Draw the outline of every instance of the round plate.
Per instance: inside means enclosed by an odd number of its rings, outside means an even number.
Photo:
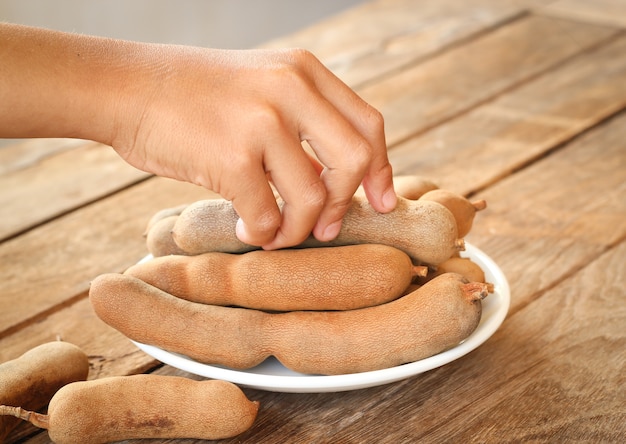
[[[312,392],[333,392],[360,389],[395,382],[444,365],[465,355],[485,342],[499,328],[506,316],[510,305],[510,289],[505,276],[491,258],[474,246],[467,244],[463,256],[470,258],[483,268],[487,281],[494,284],[496,290],[482,301],[483,309],[481,320],[476,330],[464,341],[457,346],[441,353],[418,361],[390,368],[360,373],[327,376],[302,374],[289,370],[274,358],[269,358],[258,366],[245,370],[235,370],[220,366],[200,363],[185,356],[167,351],[155,346],[134,342],[140,349],[161,362],[191,373],[209,378],[229,381],[241,386],[270,391],[303,393]],[[142,260],[150,260],[150,255]]]

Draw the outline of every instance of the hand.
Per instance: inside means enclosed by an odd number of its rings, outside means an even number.
[[[394,209],[396,198],[391,180],[392,170],[387,158],[382,116],[330,72],[311,53],[300,50],[266,51],[229,51],[163,46],[151,58],[150,73],[141,77],[139,88],[133,86],[134,93],[128,96],[135,106],[125,103],[121,110],[132,110],[131,115],[119,113],[117,126],[123,129],[111,144],[129,163],[153,173],[199,184],[231,200],[241,219],[237,227],[237,235],[244,242],[270,249],[292,246],[301,242],[312,232],[318,240],[329,241],[338,234],[342,218],[350,205],[352,195],[362,181],[369,200],[377,211],[386,212]],[[272,181],[285,203],[280,213],[268,180]],[[317,158],[307,155],[301,141],[307,141]]]
[[[72,137],[95,140],[112,146],[129,163],[148,172],[202,185],[231,200],[241,219],[236,231],[242,241],[272,249],[297,245],[311,233],[324,242],[336,236],[357,186],[362,182],[369,201],[378,212],[392,211],[396,204],[391,167],[387,158],[383,120],[380,113],[363,101],[306,50],[266,50],[230,51],[123,41],[0,23],[0,53],[3,62],[0,88],[0,137]],[[270,180],[285,202],[281,213],[272,192]],[[304,140],[313,149],[309,153],[303,147]]]

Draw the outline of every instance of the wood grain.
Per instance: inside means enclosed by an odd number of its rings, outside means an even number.
[[[43,159],[57,153],[69,150],[91,143],[87,141],[76,139],[59,139],[48,138],[44,139],[15,139],[13,143],[3,146],[0,150],[0,176],[37,164]]]
[[[566,18],[573,20],[621,27],[626,29],[626,1],[622,0],[558,0],[534,9],[537,13]]]
[[[416,174],[429,177],[441,187],[467,195],[486,187],[548,153],[557,146],[585,131],[626,107],[626,59],[622,56],[626,51],[626,37],[623,36],[597,49],[586,53],[526,84],[445,124],[440,125],[422,136],[413,138],[393,148],[388,154],[396,174]]]
[[[308,47],[317,53],[331,57],[346,76],[356,76],[362,81],[368,80],[426,55],[435,53],[447,45],[454,44],[476,33],[480,33],[520,14],[521,6],[489,0],[475,0],[460,3],[454,0],[419,2],[391,0],[367,4],[346,12],[347,17],[333,18],[287,39],[292,45]],[[87,141],[68,139],[32,139],[4,148],[0,152],[0,186],[14,191],[0,202],[8,217],[0,218],[0,239],[5,239],[148,177],[148,175],[125,164],[110,148]],[[280,47],[286,45],[286,40],[278,39],[267,47]],[[381,11],[385,12],[386,19],[381,23]],[[381,40],[387,42],[382,46],[376,43]],[[67,164],[73,165],[74,169],[68,170]],[[363,31],[355,33],[355,28]]]
[[[623,145],[626,138],[626,112],[582,135],[568,145],[524,169],[510,176],[476,196],[488,201],[489,209],[482,212],[480,221],[476,223],[469,239],[489,254],[500,266],[510,281],[512,289],[512,313],[520,309],[558,281],[583,268],[597,256],[626,238],[626,150]]]
[[[515,312],[524,313],[532,307],[535,299],[542,300],[546,291],[552,292],[568,276],[584,268],[618,241],[615,237],[626,232],[623,216],[626,210],[619,201],[626,180],[621,179],[622,188],[613,186],[610,177],[600,182],[597,178],[612,176],[607,172],[624,161],[623,138],[624,118],[616,118],[541,161],[495,186],[482,196],[492,200],[491,212],[483,214],[475,229],[476,235],[473,239],[502,265],[512,285]],[[398,384],[346,394],[332,395],[283,395],[277,400],[273,394],[257,393],[268,407],[266,422],[271,420],[274,428],[264,433],[282,433],[276,424],[287,424],[290,430],[299,430],[298,439],[326,439],[324,435],[307,435],[322,432],[306,425],[312,416],[338,427],[346,427],[353,421],[361,426],[347,434],[347,439],[361,439],[360,430],[362,423],[377,423],[379,400],[388,397],[394,400],[397,415],[411,415],[406,421],[417,421],[416,405],[430,404],[430,397],[456,393],[448,406],[437,408],[439,412],[452,408],[455,403],[472,393],[455,386],[453,392],[446,392],[443,382],[459,377],[461,362]],[[153,364],[150,359],[143,360],[124,338],[112,333],[103,333],[99,328],[94,328],[94,335],[85,338],[84,346],[91,350],[108,350],[100,359],[105,360],[101,376],[111,371],[132,373]],[[511,248],[496,248],[499,244],[507,247],[518,238],[510,229],[517,213],[529,217],[526,207],[520,209],[523,193],[529,191],[533,203],[535,210],[529,220],[538,232],[552,233],[553,238],[567,226],[567,232],[578,241],[568,241],[569,249],[546,248],[546,241],[533,235],[538,244]],[[77,323],[75,313],[66,310],[40,324],[50,326],[69,325],[64,332],[68,340],[79,338],[86,326],[95,324],[86,300],[75,305],[84,318]],[[28,341],[15,339],[23,334],[39,339],[43,334],[38,324],[2,341],[1,350],[9,349],[13,340],[16,346]],[[564,180],[569,180],[563,189],[575,191],[577,198],[571,207],[558,205],[564,192],[557,192]],[[584,212],[576,206],[582,201],[592,201],[601,189],[605,196]],[[593,162],[596,145],[602,143],[604,156],[601,161]],[[519,182],[536,183],[540,193],[517,186]],[[434,417],[431,422],[420,419],[425,431],[440,423]],[[420,390],[410,402],[408,398],[412,384],[419,384]],[[533,176],[546,179],[548,170],[553,177],[552,184],[533,180]],[[597,227],[616,226],[617,235]],[[476,374],[467,388],[475,387],[481,376]],[[528,224],[514,228],[528,235]],[[477,364],[482,370],[488,360],[482,357]],[[494,229],[504,226],[506,234],[494,233]],[[360,405],[360,409],[346,410],[347,405]],[[288,406],[300,402],[299,409],[290,410]],[[291,412],[279,422],[276,415],[285,415],[285,411]],[[407,436],[393,435],[393,439],[403,439]],[[415,431],[407,435],[412,439],[417,436]],[[577,216],[582,213],[589,214],[580,220]],[[251,439],[261,439],[262,431]],[[129,360],[124,357],[127,353],[135,357]],[[491,350],[494,356],[500,356],[500,352]],[[509,357],[502,362],[513,363]],[[399,395],[408,389],[407,395]]]
[[[84,142],[71,146],[70,150],[64,143],[63,148],[45,155],[41,151],[34,149],[31,165],[22,163],[21,167],[0,176],[0,188],[12,190],[0,196],[0,204],[6,217],[0,218],[0,239],[8,238],[45,221],[58,216],[150,176],[146,173],[138,170],[125,163],[112,148],[93,142]]]
[[[524,14],[526,6],[519,2],[484,0],[471,0],[460,2],[456,0],[425,0],[418,2],[403,0],[383,0],[363,4],[288,36],[270,41],[263,46],[268,48],[299,47],[307,49],[317,56],[326,66],[351,87],[357,87],[408,65],[417,63],[442,51],[451,46],[476,36]]]
[[[360,6],[283,42],[313,42],[340,69],[372,79],[358,83],[384,112],[393,146],[389,153],[396,173],[428,175],[447,188],[487,200],[488,208],[479,214],[468,240],[489,254],[504,269],[512,288],[512,310],[499,331],[477,350],[445,366],[393,384],[349,392],[314,394],[284,394],[245,389],[247,396],[262,403],[258,420],[250,431],[225,443],[248,442],[434,443],[449,442],[621,442],[626,439],[626,292],[626,143],[626,37],[619,20],[607,22],[596,15],[617,15],[610,7],[580,14],[588,4],[582,0],[457,1],[382,0]],[[16,216],[27,229],[0,243],[0,362],[16,357],[36,345],[59,337],[82,347],[90,355],[91,378],[146,372],[199,378],[158,363],[96,317],[87,298],[89,281],[102,272],[121,271],[147,253],[142,234],[147,219],[159,209],[211,196],[206,190],[165,179],[119,175],[121,188],[101,194],[95,184],[115,175],[122,161],[111,156],[112,170],[98,175],[98,155],[81,150],[85,143],[59,140],[32,149],[0,150],[0,186],[13,174],[24,178],[14,182],[30,190],[22,197],[36,203],[39,193],[72,193],[76,168],[85,163],[97,177],[80,179],[94,183],[65,200],[59,211],[52,205],[33,223],[23,213]],[[8,442],[49,443],[48,435],[22,426]],[[571,6],[571,14],[553,14],[545,4]],[[148,442],[192,443],[198,440],[153,440]],[[601,0],[601,5],[618,4],[616,0]],[[13,195],[0,187],[0,196]],[[46,181],[56,190],[44,190]]]
[[[0,305],[11,309],[0,311],[0,337],[4,336],[24,322],[30,322],[43,316],[51,310],[58,310],[65,303],[73,301],[86,291],[88,282],[99,274],[108,271],[121,271],[147,254],[143,232],[148,220],[157,210],[216,195],[196,186],[167,179],[154,178],[117,194],[111,199],[104,199],[83,209],[71,213],[23,235],[0,244],[0,280],[3,284]]]
[[[356,90],[362,97],[381,112],[386,120],[387,145],[392,146],[456,116],[558,66],[573,56],[590,49],[616,34],[616,29],[595,26],[548,18],[531,16],[508,25],[426,62],[384,79],[372,85]]]

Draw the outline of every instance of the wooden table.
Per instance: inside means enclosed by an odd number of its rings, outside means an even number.
[[[625,442],[626,436],[626,6],[625,0],[502,1],[498,0],[379,0],[359,6],[266,46],[301,46],[309,49],[385,116],[390,158],[397,174],[419,174],[432,178],[442,187],[488,201],[488,209],[480,213],[467,240],[488,254],[504,270],[513,292],[509,314],[498,332],[475,351],[443,367],[391,384],[354,391],[316,394],[289,394],[243,389],[262,405],[253,429],[229,442],[271,443],[282,442],[400,443],[419,442]],[[109,147],[74,139],[21,141],[0,151],[0,361],[11,359],[41,343],[59,338],[79,345],[90,355],[91,378],[140,373],[185,374],[155,361],[95,316],[87,298],[89,281],[103,272],[121,272],[147,254],[142,232],[149,217],[157,210],[211,196],[198,187],[146,175],[126,165]],[[24,425],[10,439],[47,443],[47,434]]]

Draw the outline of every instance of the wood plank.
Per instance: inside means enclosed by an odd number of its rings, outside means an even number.
[[[407,65],[427,58],[450,46],[470,38],[522,15],[526,8],[521,2],[509,1],[477,0],[462,1],[454,0],[382,0],[363,4],[293,34],[267,42],[263,47],[270,48],[299,47],[308,49],[348,85],[355,87]]]
[[[554,70],[458,118],[437,127],[427,133],[394,147],[388,154],[396,174],[417,174],[430,177],[442,187],[467,195],[486,187],[545,154],[554,148],[626,107],[626,36],[622,37],[606,45],[582,55]]]
[[[3,139],[4,144],[0,149],[0,176],[36,164],[44,158],[56,153],[76,148],[90,142],[78,139],[59,139],[48,138],[44,139]]]
[[[489,207],[481,215],[468,239],[490,254],[501,267],[511,283],[512,298],[511,311],[514,312],[529,303],[546,289],[583,267],[604,251],[626,238],[626,150],[623,145],[626,138],[626,113],[622,112],[619,116],[579,137],[570,144],[529,167],[510,176],[475,197],[487,200]]]
[[[623,379],[626,369],[626,301],[624,264],[626,260],[626,243],[622,242],[507,320],[500,331],[484,346],[475,351],[444,392],[428,400],[429,404],[441,406],[442,402],[454,409],[447,418],[437,418],[425,408],[415,412],[415,420],[432,425],[417,434],[437,442],[440,438],[457,442],[489,442],[507,437],[508,442],[537,441],[620,442],[626,435],[626,388]],[[463,415],[463,408],[471,405],[472,416]],[[436,410],[442,414],[445,410],[440,407]]]
[[[216,195],[208,191],[193,185],[162,178],[154,178],[114,196],[60,218],[21,236],[0,244],[0,279],[2,286],[0,297],[0,338],[23,323],[37,319],[52,310],[58,309],[60,304],[72,301],[87,289],[88,282],[97,275],[109,271],[121,271],[145,255],[146,247],[142,234],[149,219],[157,210]]]
[[[558,66],[570,58],[604,42],[617,34],[615,29],[582,24],[562,20],[531,16],[494,31],[483,37],[451,50],[440,56],[395,75],[390,76],[375,84],[357,89],[359,94],[382,113],[386,120],[387,144],[391,146],[408,139],[522,84]]]
[[[58,149],[52,148],[49,154],[33,147],[33,154],[24,158],[29,164],[22,163],[19,169],[14,161],[14,170],[0,176],[0,189],[12,191],[0,195],[0,205],[4,211],[5,217],[0,218],[0,240],[13,236],[38,224],[148,177],[149,175],[126,164],[111,147],[91,142],[83,142],[79,144],[61,144]]]
[[[156,366],[158,362],[144,353],[124,336],[101,321],[95,314],[84,290],[80,295],[81,299],[75,303],[64,307],[59,311],[53,313],[40,322],[31,323],[16,334],[10,335],[0,339],[0,362],[4,362],[15,358],[38,345],[47,342],[58,340],[62,340],[79,346],[89,356],[90,368],[89,379],[95,379],[104,377],[138,373],[144,372]]]
[[[626,0],[559,0],[534,9],[536,13],[543,14],[550,16],[559,17],[591,23],[615,26],[626,28]]]

